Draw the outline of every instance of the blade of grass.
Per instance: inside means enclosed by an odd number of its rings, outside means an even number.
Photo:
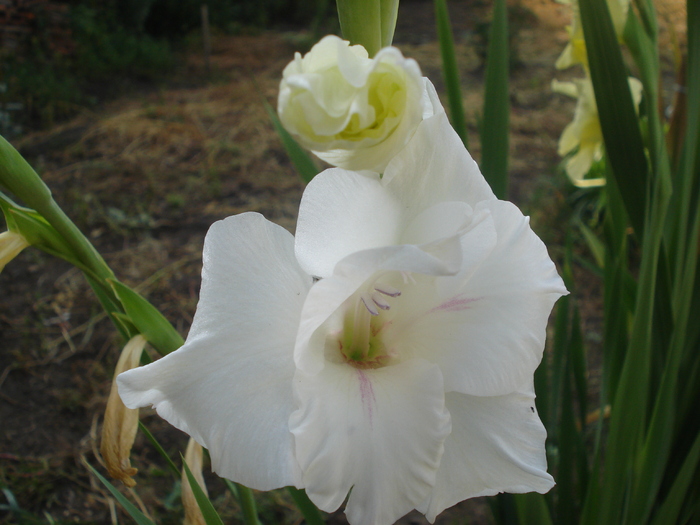
[[[85,466],[99,479],[131,517],[135,520],[138,525],[155,525],[153,521],[152,521],[137,508],[106,479],[95,469],[89,464],[89,463],[84,462]]]
[[[482,148],[481,167],[483,174],[498,198],[503,199],[507,198],[508,178],[509,134],[509,113],[510,109],[508,87],[509,60],[507,6],[505,0],[495,0],[489,41],[486,70],[483,118],[481,129],[481,144]]]
[[[296,170],[304,181],[308,183],[319,173],[319,170],[314,162],[304,149],[300,146],[283,126],[274,110],[267,101],[263,100],[264,106],[283,145],[290,159]]]
[[[455,56],[453,35],[446,0],[434,0],[438,36],[442,60],[442,69],[450,110],[450,118],[452,125],[464,144],[468,149],[468,138],[462,98],[461,85],[458,68]]]

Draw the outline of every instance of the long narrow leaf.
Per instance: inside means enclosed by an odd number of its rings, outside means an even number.
[[[663,525],[686,522],[678,519],[692,483],[696,478],[695,473],[698,467],[700,460],[700,433],[696,438],[694,443],[689,453],[686,457],[680,470],[677,475],[665,500],[655,515],[652,525]]]
[[[244,523],[247,525],[261,525],[258,518],[256,506],[252,490],[240,484],[232,482],[228,479],[224,479],[225,483],[240,505],[242,510]]]
[[[222,521],[209,499],[200,486],[183,457],[182,460],[183,469],[184,469],[191,488],[204,519],[207,525],[223,525]]]
[[[86,467],[102,482],[119,503],[136,522],[139,525],[155,525],[153,521],[151,520],[138,509],[106,479],[96,470],[89,464],[85,462]]]
[[[155,448],[158,453],[164,458],[171,472],[175,477],[176,480],[179,480],[181,476],[180,472],[170,457],[164,449],[144,424],[139,420],[139,428]]]
[[[513,496],[515,501],[519,525],[552,525],[552,521],[546,501],[543,495],[536,493],[529,493],[525,494],[517,494]]]
[[[579,6],[592,82],[607,155],[618,187],[626,209],[636,233],[641,238],[644,227],[647,193],[648,170],[641,133],[628,82],[626,70],[611,18],[605,0],[580,0]]]
[[[183,345],[184,341],[176,330],[154,306],[139,294],[127,286],[115,280],[109,280],[111,285],[130,319],[144,337],[163,355],[172,352]]]
[[[435,8],[437,27],[437,32],[441,51],[443,76],[449,103],[451,122],[453,127],[466,147],[468,147],[468,138],[462,98],[461,85],[458,68],[455,56],[453,36],[446,0],[435,0]]]
[[[510,108],[508,87],[509,58],[507,8],[505,0],[495,0],[494,5],[493,17],[489,39],[485,84],[484,107],[481,135],[481,144],[482,148],[481,167],[483,173],[498,198],[503,199],[507,198],[508,176],[509,139],[509,112]]]
[[[306,521],[307,525],[324,525],[325,522],[319,510],[308,497],[305,491],[290,486],[286,488],[294,501],[297,507],[302,513]]]

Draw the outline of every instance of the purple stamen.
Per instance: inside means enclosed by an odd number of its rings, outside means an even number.
[[[369,298],[366,294],[362,294],[360,298],[362,302],[368,311],[371,315],[375,316],[379,315],[379,311],[378,311],[370,297]]]
[[[385,284],[377,284],[374,288],[377,292],[390,297],[397,297],[401,295],[401,291],[395,288]]]
[[[377,293],[373,293],[371,296],[372,300],[380,309],[384,310],[388,310],[390,309],[390,305],[382,298],[382,296]]]

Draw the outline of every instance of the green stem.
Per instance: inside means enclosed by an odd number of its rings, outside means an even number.
[[[114,278],[114,274],[99,254],[88,240],[65,214],[52,197],[50,190],[34,170],[12,145],[7,142],[4,138],[0,137],[0,185],[4,186],[17,197],[45,218],[64,239],[73,252],[75,257],[101,279]]]
[[[291,486],[286,488],[294,500],[295,504],[302,513],[306,521],[307,525],[324,525],[325,522],[319,510],[309,498],[304,490],[297,489]]]
[[[235,482],[234,484],[237,490],[238,498],[243,514],[244,522],[248,525],[262,525],[258,518],[255,500],[251,489]]]

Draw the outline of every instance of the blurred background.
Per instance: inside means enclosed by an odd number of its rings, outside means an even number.
[[[257,211],[293,232],[302,187],[262,105],[264,100],[275,106],[281,71],[297,51],[304,52],[322,35],[339,31],[333,0],[113,0],[0,0],[0,133],[16,146],[49,185],[60,205],[97,247],[119,278],[147,297],[185,336],[197,304],[203,238],[211,222],[245,211]],[[0,498],[0,523],[130,523],[103,486],[90,475],[82,462],[99,465],[98,435],[116,361],[123,344],[77,269],[30,247],[0,273]],[[551,79],[567,80],[581,76],[581,70],[556,71],[553,64],[566,43],[570,8],[552,0],[513,0],[509,6],[511,67],[510,198],[527,214],[555,260],[560,256],[568,217],[580,196],[562,173],[556,141],[573,115],[575,100],[551,92]],[[478,130],[491,3],[486,0],[449,1],[472,155],[479,160]],[[133,449],[132,465],[139,469],[136,501],[160,524],[181,522],[179,488],[148,441],[140,434]],[[405,55],[414,58],[444,96],[432,1],[401,0],[395,42]],[[595,354],[601,339],[601,281],[580,264],[575,269],[593,383],[598,372]],[[684,3],[676,0],[657,1],[662,29],[665,98],[671,98],[676,51],[683,42]],[[264,523],[300,523],[301,518],[285,492],[275,491],[258,498]],[[436,523],[491,523],[488,504],[473,499],[445,512]],[[185,446],[187,437],[143,409],[142,418],[174,458]],[[240,510],[219,479],[207,476],[210,494],[226,523],[236,523]],[[410,514],[401,523],[426,523],[422,516]],[[329,522],[345,523],[339,512]]]

